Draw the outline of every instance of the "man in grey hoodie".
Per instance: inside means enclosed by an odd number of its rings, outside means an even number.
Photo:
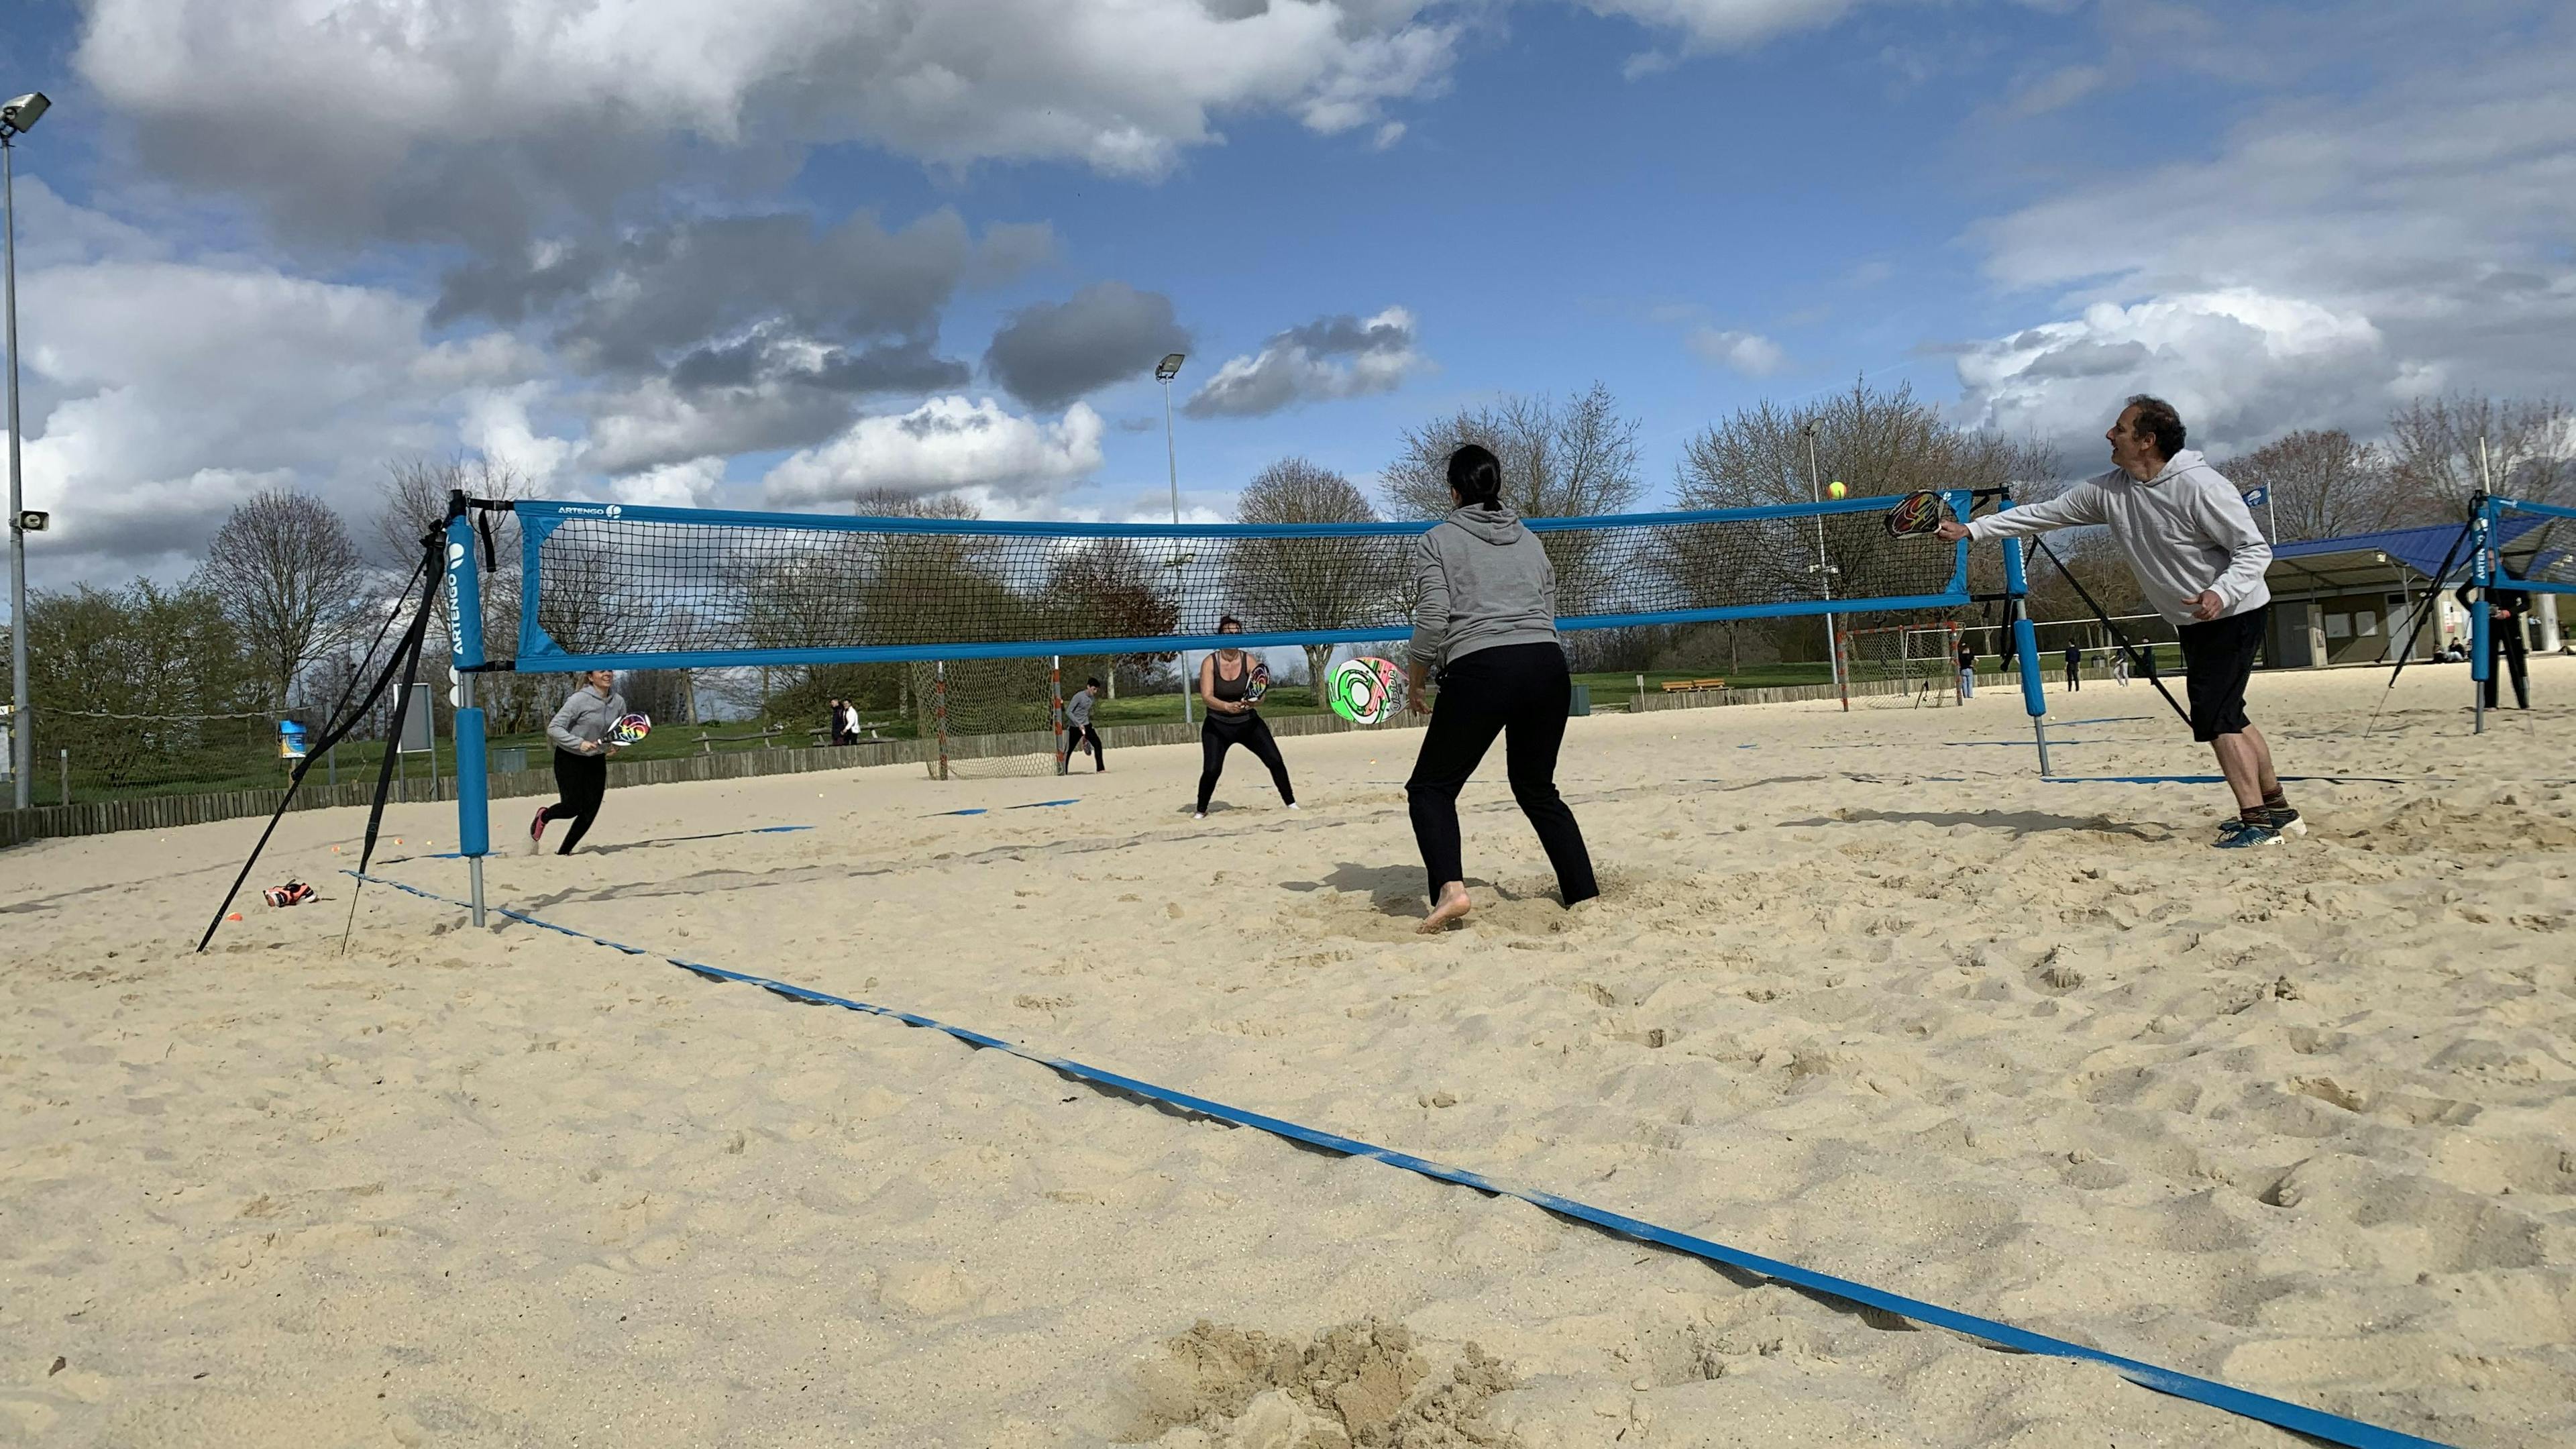
[[[2132,396],[2107,434],[2115,467],[2047,502],[2002,510],[1965,525],[1945,521],[1937,534],[1945,541],[2026,536],[2068,526],[2107,525],[2152,606],[2176,626],[2185,661],[2193,738],[2211,745],[2240,810],[2215,842],[2221,849],[2271,845],[2306,830],[2278,781],[2267,742],[2245,714],[2245,692],[2264,631],[2270,597],[2264,576],[2273,555],[2236,487],[2187,446],[2187,429],[2171,404],[2144,394]]]
[[[1410,709],[1432,714],[1407,790],[1409,811],[1427,872],[1432,908],[1421,930],[1435,933],[1467,915],[1473,905],[1464,885],[1456,799],[1498,734],[1506,735],[1507,775],[1516,800],[1538,834],[1568,908],[1600,894],[1579,826],[1552,779],[1567,720],[1572,681],[1555,626],[1556,578],[1544,546],[1500,500],[1500,463],[1488,449],[1470,443],[1451,455],[1447,476],[1457,507],[1415,543],[1412,572],[1419,600],[1409,654]],[[1435,705],[1425,687],[1434,669],[1441,685]]]

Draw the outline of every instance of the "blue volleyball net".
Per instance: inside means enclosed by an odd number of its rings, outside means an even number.
[[[1160,654],[1213,647],[1367,643],[1407,633],[1415,604],[1410,549],[1430,522],[1181,526],[822,516],[525,500],[504,506],[515,516],[518,549],[515,668],[522,671],[808,665],[986,658]],[[1561,629],[1584,630],[1817,614],[1860,614],[1955,608],[1970,601],[1966,544],[1890,535],[1881,523],[1891,498],[1865,497],[1782,507],[1529,520],[1557,568]],[[1966,489],[1943,495],[1954,517],[1966,517],[1974,499]],[[1220,641],[1219,619],[1239,618],[1243,637]]]
[[[2491,496],[2482,506],[2481,516],[2487,536],[2491,577],[2496,587],[2532,593],[2576,594],[2576,507]]]

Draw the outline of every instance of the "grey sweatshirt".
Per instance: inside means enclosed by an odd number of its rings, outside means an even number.
[[[581,743],[599,744],[609,728],[627,712],[622,696],[613,693],[604,697],[585,684],[572,693],[550,721],[547,733],[556,748],[575,753],[589,753],[580,749]]]
[[[2117,468],[2080,484],[2054,500],[2003,510],[1971,522],[1972,540],[2024,536],[2070,526],[2107,524],[2151,606],[2176,626],[2194,622],[2190,602],[2205,590],[2215,590],[2221,601],[2221,617],[2233,617],[2264,606],[2270,598],[2264,576],[2273,555],[2236,487],[2193,450],[2177,453],[2154,478],[2140,482]]]
[[[1419,599],[1410,650],[1412,660],[1436,669],[1480,650],[1510,645],[1556,642],[1556,581],[1552,565],[1539,539],[1506,507],[1469,506],[1456,509],[1420,537],[1413,549],[1413,576]]]
[[[1068,725],[1076,729],[1086,728],[1091,722],[1094,701],[1092,696],[1086,689],[1070,695],[1065,702],[1065,717]]]

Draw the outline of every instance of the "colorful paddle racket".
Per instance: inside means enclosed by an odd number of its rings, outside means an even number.
[[[1254,663],[1246,680],[1244,702],[1248,705],[1257,705],[1266,694],[1270,681],[1270,675],[1266,664]]]
[[[1373,725],[1387,718],[1396,708],[1400,675],[1395,665],[1383,658],[1363,657],[1343,662],[1331,671],[1326,686],[1327,704],[1337,715],[1355,724]]]
[[[1895,537],[1932,535],[1947,518],[1947,511],[1939,494],[1932,491],[1919,491],[1903,496],[1883,517],[1887,533]]]
[[[617,720],[606,732],[604,739],[607,744],[622,747],[638,743],[648,735],[652,727],[649,717],[641,713],[628,713]]]

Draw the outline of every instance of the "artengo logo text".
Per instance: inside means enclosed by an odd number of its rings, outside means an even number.
[[[622,505],[614,504],[604,505],[558,504],[558,511],[567,516],[594,517],[613,520],[621,515]]]

